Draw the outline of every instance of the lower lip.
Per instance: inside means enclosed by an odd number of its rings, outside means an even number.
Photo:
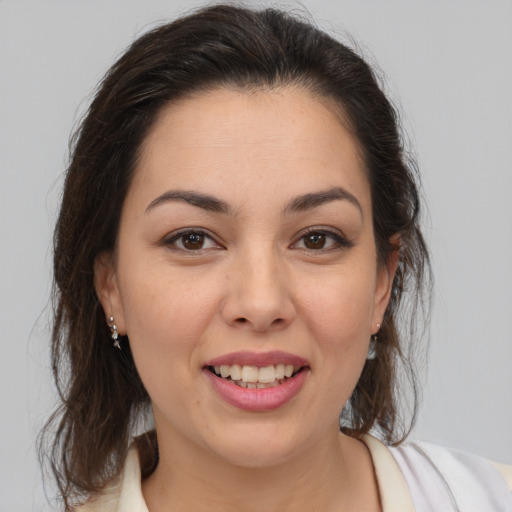
[[[248,411],[257,412],[268,411],[276,409],[284,405],[294,398],[300,391],[304,383],[308,369],[303,369],[293,377],[286,379],[283,383],[271,388],[255,389],[251,389],[243,388],[225,379],[216,376],[212,372],[205,368],[203,372],[212,384],[216,392],[228,403],[240,409]]]

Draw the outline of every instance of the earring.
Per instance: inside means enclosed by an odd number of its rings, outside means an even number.
[[[121,350],[121,348],[119,342],[119,336],[118,332],[117,327],[114,322],[114,317],[110,315],[109,320],[109,327],[111,331],[111,335],[113,342],[114,347],[120,350]]]
[[[368,360],[374,360],[376,357],[376,346],[378,341],[378,337],[377,334],[380,329],[381,325],[381,324],[377,323],[376,326],[377,328],[377,333],[373,334],[370,341],[369,346],[367,357]]]

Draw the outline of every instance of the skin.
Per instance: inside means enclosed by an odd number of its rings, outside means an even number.
[[[141,148],[141,157],[122,211],[116,255],[101,254],[96,263],[96,287],[107,318],[112,314],[121,334],[128,334],[137,369],[151,398],[160,450],[158,469],[143,483],[143,492],[150,512],[178,510],[213,511],[381,510],[370,455],[362,443],[339,433],[338,415],[355,387],[365,361],[371,335],[377,331],[388,302],[397,257],[384,265],[378,265],[373,231],[370,189],[357,144],[333,106],[304,91],[289,87],[271,91],[249,92],[220,89],[175,102],[163,110]],[[207,360],[241,350],[262,353],[278,349],[307,359],[308,373],[301,391],[289,402],[273,411],[247,412],[228,404],[215,392],[202,370]],[[228,205],[230,212],[212,212],[181,199],[161,199],[167,191],[186,191],[213,196]],[[331,199],[295,212],[289,206],[297,196],[342,188],[351,199]],[[192,252],[183,244],[192,239],[177,235],[187,228],[202,229],[207,234]],[[311,238],[310,229],[321,238]]]

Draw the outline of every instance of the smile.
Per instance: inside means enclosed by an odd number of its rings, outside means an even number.
[[[295,376],[304,367],[281,363],[276,365],[270,365],[262,367],[235,364],[233,365],[222,365],[210,366],[208,369],[217,376],[227,380],[240,387],[250,389],[263,389],[275,387],[281,385],[288,379]]]
[[[203,367],[203,374],[207,379],[216,395],[229,404],[239,409],[251,412],[271,411],[287,404],[299,394],[307,378],[310,367],[306,360],[297,356],[278,351],[264,353],[242,352],[233,353],[208,361]]]

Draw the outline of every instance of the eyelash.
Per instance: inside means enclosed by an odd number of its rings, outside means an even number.
[[[291,245],[296,247],[300,241],[304,241],[308,236],[319,235],[332,239],[335,242],[326,248],[313,249],[297,247],[297,249],[305,251],[314,254],[321,254],[333,251],[347,249],[353,247],[354,243],[346,238],[344,235],[328,229],[313,227],[302,233],[300,237]]]
[[[174,233],[164,239],[162,243],[173,250],[187,253],[192,254],[196,254],[200,253],[205,250],[218,249],[223,249],[223,247],[206,231],[202,229],[187,228]],[[216,246],[209,248],[190,249],[183,247],[178,247],[175,243],[187,235],[196,235],[201,236],[211,241]]]
[[[292,243],[290,247],[313,254],[321,254],[333,251],[347,249],[352,247],[354,243],[338,233],[327,229],[317,228],[310,228],[299,237],[296,241]],[[187,228],[174,233],[162,240],[162,245],[168,247],[172,250],[178,251],[192,255],[201,253],[208,250],[215,249],[224,249],[224,247],[220,244],[206,231],[200,228]],[[184,247],[182,241],[182,247],[177,246],[176,242],[188,235],[190,236],[195,235],[202,237],[211,241],[216,247],[203,247],[196,249],[191,249]],[[310,237],[316,235],[323,236],[327,239],[331,239],[335,242],[325,248],[312,249],[307,247],[296,247],[300,242],[304,242],[308,236]]]

